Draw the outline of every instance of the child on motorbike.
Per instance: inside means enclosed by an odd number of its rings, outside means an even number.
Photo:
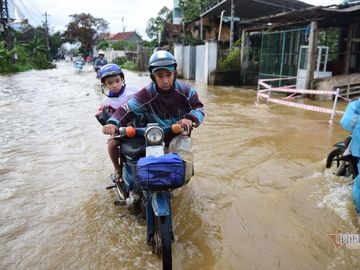
[[[95,116],[102,125],[105,125],[107,121],[115,111],[121,105],[127,101],[129,97],[130,97],[138,91],[139,87],[135,86],[129,86],[125,84],[125,78],[123,72],[119,66],[115,64],[107,64],[102,67],[99,72],[100,78],[102,85],[102,92],[106,95],[98,111]],[[118,142],[115,140],[110,140],[108,143],[108,151],[109,155],[114,167],[114,173],[110,175],[111,181],[116,181],[120,179],[122,172],[119,163],[119,159]],[[105,94],[104,89],[105,87],[108,91],[108,94]]]
[[[127,126],[130,122],[139,127],[143,127],[150,123],[158,123],[160,127],[165,127],[170,126],[175,123],[179,123],[184,130],[183,135],[190,134],[192,127],[197,127],[203,122],[204,116],[204,107],[198,96],[194,88],[187,84],[182,83],[176,80],[176,70],[177,64],[173,55],[166,51],[156,51],[150,58],[148,68],[152,82],[133,96],[124,104],[118,108],[103,128],[103,133],[114,136],[118,127],[123,126]],[[151,245],[154,235],[153,221],[147,219],[147,243]],[[151,206],[149,194],[147,192],[145,205],[147,216],[151,210]],[[171,140],[175,135],[168,133],[164,137],[165,146],[168,146]]]

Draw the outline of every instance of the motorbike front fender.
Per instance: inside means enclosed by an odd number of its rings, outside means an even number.
[[[170,193],[167,191],[163,191],[161,192],[154,192],[152,196],[152,200],[151,202],[154,213],[157,216],[166,216],[170,215]]]
[[[343,152],[345,149],[345,142],[343,141],[339,142],[338,142],[335,144],[333,146],[342,150]]]

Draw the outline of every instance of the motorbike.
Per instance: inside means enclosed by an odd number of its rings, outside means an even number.
[[[113,138],[120,140],[120,165],[122,169],[122,176],[123,182],[115,181],[113,185],[106,188],[111,189],[115,188],[118,200],[114,201],[116,205],[126,205],[130,207],[134,215],[140,216],[146,219],[147,233],[147,244],[152,247],[152,252],[158,255],[162,260],[163,269],[172,269],[172,262],[171,245],[174,240],[174,235],[172,226],[171,205],[171,191],[185,184],[185,178],[186,162],[176,153],[165,153],[164,135],[170,132],[177,135],[181,133],[181,127],[177,124],[162,129],[157,123],[152,123],[143,128],[125,127],[119,127],[118,135]]]
[[[338,142],[334,145],[335,149],[332,150],[328,155],[326,161],[326,169],[334,168],[333,173],[337,176],[343,176],[348,177],[352,176],[354,180],[358,174],[357,161],[356,157],[352,156],[351,151],[351,142],[352,136],[350,135],[343,141]]]
[[[81,72],[85,63],[83,62],[85,61],[78,60],[74,62],[75,71],[80,72]]]
[[[94,70],[96,74],[96,79],[100,79],[100,75],[99,72],[101,68],[101,66],[99,67],[94,67]]]

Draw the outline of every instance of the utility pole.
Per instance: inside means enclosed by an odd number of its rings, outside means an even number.
[[[48,50],[50,50],[49,41],[49,35],[48,24],[47,17],[49,16],[46,11],[45,14],[42,16],[45,16],[45,24],[44,22],[45,28],[45,34],[46,42]]]
[[[5,46],[10,50],[13,48],[12,40],[10,30],[8,26],[8,25],[10,21],[8,8],[8,4],[7,0],[0,0],[0,24],[1,22],[0,32],[2,32],[3,38],[5,42]]]
[[[122,24],[123,32],[125,32],[126,28],[126,26],[124,24],[124,15],[121,20],[122,20]]]
[[[233,45],[234,35],[234,19],[235,7],[235,3],[234,5],[233,0],[231,0],[231,13],[230,30],[230,36],[229,45],[229,49],[231,49]]]

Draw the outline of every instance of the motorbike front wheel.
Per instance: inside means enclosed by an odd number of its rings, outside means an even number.
[[[154,250],[153,251],[162,258],[162,260],[163,270],[171,270],[172,268],[171,239],[171,234],[170,217],[168,216],[162,216],[160,217],[156,217],[155,227],[154,244]]]
[[[344,176],[348,177],[351,176],[354,178],[356,177],[357,173],[356,163],[353,162],[352,157],[349,157],[349,160],[344,159],[342,150],[338,148],[337,148],[333,150],[329,153],[329,154],[326,161],[326,168],[332,168],[334,165],[334,174],[338,176]]]

